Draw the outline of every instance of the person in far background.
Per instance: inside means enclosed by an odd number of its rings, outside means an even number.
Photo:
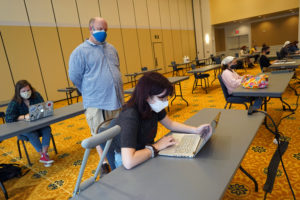
[[[257,63],[257,61],[259,57],[259,50],[258,52],[257,47],[255,44],[250,50],[249,55],[250,53],[251,57],[254,57],[254,63]]]
[[[251,62],[248,54],[246,50],[248,48],[246,46],[242,46],[240,52],[239,53],[239,57],[245,57],[246,62],[249,68],[253,68],[254,64]]]
[[[70,79],[82,94],[83,101],[83,105],[86,110],[85,115],[92,135],[96,134],[97,127],[104,121],[108,119],[115,118],[118,116],[124,102],[123,93],[123,85],[121,77],[118,54],[116,49],[106,41],[108,26],[105,19],[98,17],[90,18],[89,25],[90,37],[77,47],[71,54],[69,64],[69,75]],[[102,167],[104,173],[109,173],[109,169],[106,159]],[[100,145],[96,147],[100,157],[103,153]]]
[[[6,113],[5,119],[8,124],[13,122],[25,120],[29,120],[29,106],[43,102],[45,101],[40,94],[34,89],[28,81],[24,80],[21,80],[16,83],[15,88],[15,93],[12,99],[7,108]],[[50,167],[54,161],[49,159],[48,151],[51,135],[51,127],[47,126],[39,129],[28,133],[23,133],[21,134],[29,139],[29,142],[35,147],[36,151],[40,153],[41,157],[39,161],[44,164],[45,167]],[[40,141],[39,136],[42,135],[42,144]]]
[[[266,45],[264,45],[261,51],[261,56],[259,61],[262,72],[270,71],[268,69],[268,68],[271,64],[271,63],[268,57],[266,56],[270,54],[270,47]],[[274,62],[278,61],[276,60],[274,61],[272,62]]]
[[[295,54],[299,53],[299,49],[297,45],[298,43],[298,41],[295,41],[291,43],[288,49],[289,53],[294,54]]]
[[[291,41],[286,41],[281,49],[279,55],[280,53],[280,59],[282,59],[287,58],[289,54],[289,50],[288,50],[291,43],[289,42]]]

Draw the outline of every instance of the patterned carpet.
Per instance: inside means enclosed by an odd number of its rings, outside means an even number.
[[[70,119],[51,125],[53,135],[54,135],[58,151],[57,156],[50,145],[50,157],[54,159],[56,163],[51,167],[47,168],[38,162],[39,156],[35,151],[31,145],[27,142],[27,146],[33,164],[29,173],[22,177],[13,179],[4,183],[11,200],[34,200],[32,199],[45,200],[57,199],[66,200],[71,196],[74,188],[84,151],[80,144],[82,140],[90,136],[90,133],[84,114]],[[264,193],[262,189],[266,179],[267,167],[277,146],[273,142],[273,137],[271,133],[266,130],[262,125],[244,158],[241,164],[247,171],[255,177],[259,185],[259,192],[255,192],[253,182],[238,169],[223,198],[224,200],[233,199],[245,199],[249,200],[258,199],[263,199]],[[176,121],[183,122],[203,108],[223,108],[225,104],[224,96],[217,79],[208,90],[208,95],[202,89],[197,88],[194,94],[191,93],[194,77],[191,75],[189,80],[182,82],[182,86],[184,98],[189,102],[189,106],[178,97],[170,108],[169,116]],[[283,120],[278,129],[285,135],[284,139],[290,142],[289,146],[283,157],[287,172],[294,190],[296,197],[300,198],[300,120],[300,113],[298,109],[295,114]],[[0,145],[0,163],[17,163],[26,168],[26,159],[20,159],[18,153],[15,137],[4,141]],[[293,199],[287,183],[282,167],[280,165],[277,175],[272,194],[268,194],[268,199]],[[268,104],[268,112],[275,120],[278,124],[280,118],[290,113],[282,110],[281,102],[277,99],[272,99]],[[90,156],[84,176],[84,179],[91,176],[99,159],[98,155],[94,149]],[[289,87],[283,95],[283,99],[295,107],[296,97]],[[159,125],[157,140],[169,131]],[[260,71],[258,65],[253,69],[248,69],[246,74],[256,74]],[[55,109],[66,105],[66,101],[55,103]],[[231,109],[244,109],[244,106],[237,105],[233,105]],[[238,73],[245,74],[245,70],[239,70]],[[4,199],[2,192],[0,192],[0,199]],[[131,84],[126,84],[124,88],[129,88]],[[213,72],[211,72],[210,81],[213,79]],[[291,81],[291,86],[295,85],[295,81]]]

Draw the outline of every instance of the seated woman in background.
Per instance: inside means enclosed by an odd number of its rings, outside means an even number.
[[[126,169],[130,169],[157,155],[159,151],[175,144],[176,143],[172,136],[165,136],[156,142],[154,142],[157,132],[158,121],[163,125],[163,126],[172,131],[199,134],[203,137],[212,134],[212,129],[209,124],[205,124],[195,127],[190,126],[171,120],[167,115],[165,109],[168,105],[168,96],[173,95],[173,86],[166,77],[156,72],[148,72],[140,79],[129,101],[125,105],[116,123],[120,125],[121,129],[119,140],[119,147],[116,148],[116,152],[122,152],[120,153],[116,153],[115,158],[116,168],[122,164],[123,164]]]
[[[254,66],[254,65],[251,61],[249,55],[246,50],[247,48],[246,46],[242,46],[240,51],[239,53],[239,57],[246,57],[245,60],[249,68],[253,68]]]
[[[298,43],[298,41],[295,41],[291,43],[288,49],[289,53],[294,54],[298,54],[299,53],[299,49],[297,45]]]
[[[257,49],[257,47],[255,44],[250,50],[249,54],[250,54],[253,59],[254,57],[254,63],[257,63],[257,61],[259,57],[259,53]]]
[[[238,75],[231,67],[233,67],[236,65],[236,61],[234,57],[230,56],[226,56],[222,61],[221,64],[223,68],[223,71],[221,76],[224,83],[226,87],[229,94],[230,95],[232,94],[233,90],[237,88],[241,84],[242,80],[243,77]]]
[[[29,106],[39,103],[44,102],[42,97],[31,85],[27,80],[21,80],[16,83],[15,88],[15,93],[13,98],[7,107],[6,114],[5,118],[7,123],[9,123],[24,120],[29,120]],[[50,167],[54,161],[49,159],[48,152],[47,154],[50,141],[51,133],[51,129],[49,126],[42,128],[32,132],[27,133],[23,133],[20,135],[26,136],[29,140],[29,142],[35,147],[36,151],[40,153],[41,157],[39,161],[45,165],[45,167]],[[40,141],[39,136],[42,135],[42,144]]]
[[[259,61],[262,72],[270,71],[268,69],[268,68],[271,64],[271,63],[268,57],[266,56],[270,54],[270,47],[266,45],[264,45],[261,51],[261,56]],[[277,62],[275,61],[277,60],[273,61],[273,62]]]
[[[278,59],[283,59],[288,57],[289,53],[289,48],[291,43],[289,42],[291,41],[285,41],[285,42],[279,53],[280,54],[280,58]]]

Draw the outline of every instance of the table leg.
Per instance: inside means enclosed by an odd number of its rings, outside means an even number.
[[[73,104],[72,99],[72,92],[74,91],[69,91],[69,95],[71,104]]]
[[[175,82],[174,87],[175,92],[174,95],[175,93],[173,100],[172,98],[171,104],[172,106],[172,102],[177,98],[175,97],[180,96],[182,100],[186,102],[187,106],[189,105],[187,101],[183,98],[181,86],[181,82],[180,82],[176,83]],[[181,94],[177,94],[176,91],[176,85],[178,84],[179,85],[180,93]]]
[[[134,85],[135,87],[137,83],[136,76],[134,76]]]
[[[214,78],[211,83],[212,86],[213,82],[217,79],[217,69],[214,69]]]
[[[66,97],[68,105],[70,105],[69,100],[68,91],[66,91]]]
[[[133,80],[134,80],[133,76],[130,76],[131,82],[132,87],[134,87],[134,85]]]

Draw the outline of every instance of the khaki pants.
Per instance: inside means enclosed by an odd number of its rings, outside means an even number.
[[[85,113],[86,119],[91,131],[92,136],[93,135],[97,134],[96,131],[98,126],[105,120],[116,118],[118,117],[121,110],[121,109],[110,111],[100,109],[96,108],[87,108]]]

